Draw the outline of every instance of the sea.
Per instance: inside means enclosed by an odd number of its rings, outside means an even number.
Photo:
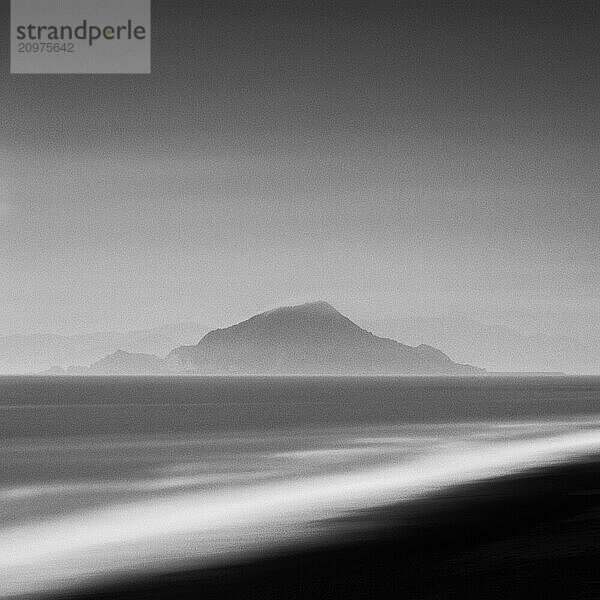
[[[450,487],[574,460],[600,451],[600,378],[584,377],[0,377],[0,597],[42,597],[142,574],[222,564],[343,533],[354,514],[366,508],[400,505]]]

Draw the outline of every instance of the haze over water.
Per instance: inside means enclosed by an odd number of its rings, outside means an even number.
[[[185,378],[38,378],[0,378],[0,596],[35,593],[143,572],[227,562],[245,555],[341,534],[346,526],[343,518],[357,510],[407,501],[457,483],[487,478],[584,456],[600,449],[600,379],[590,378]]]

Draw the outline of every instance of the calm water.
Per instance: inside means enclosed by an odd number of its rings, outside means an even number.
[[[135,378],[38,378],[0,378],[0,596],[42,592],[87,581],[184,564],[211,564],[280,544],[293,543],[322,534],[343,516],[361,508],[405,501],[456,483],[493,476],[596,452],[600,447],[600,379],[594,378]]]

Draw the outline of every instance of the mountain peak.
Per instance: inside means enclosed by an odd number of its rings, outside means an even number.
[[[320,338],[328,333],[334,335],[355,335],[364,333],[362,329],[328,303],[324,301],[315,301],[297,305],[280,307],[257,315],[226,330],[235,331],[246,330],[264,333],[268,330],[272,336],[271,341],[285,337],[295,337],[316,336]]]
[[[282,312],[291,313],[299,313],[322,314],[334,314],[341,315],[332,305],[325,301],[320,300],[318,301],[312,301],[301,304],[279,307],[261,314],[284,313]]]
[[[137,375],[162,373],[166,372],[166,367],[163,361],[159,358],[153,355],[141,353],[132,353],[121,350],[118,350],[113,353],[94,363],[90,367],[88,371],[90,374],[113,375]]]

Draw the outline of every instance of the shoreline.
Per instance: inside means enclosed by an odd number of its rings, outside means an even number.
[[[161,599],[289,598],[302,599],[325,598],[423,598],[571,598],[576,599],[596,598],[600,592],[600,577],[596,574],[600,559],[600,457],[595,456],[567,463],[457,486],[402,505],[356,511],[349,517],[338,520],[343,527],[335,534],[310,547],[289,548],[227,565],[203,569],[187,568],[166,573],[141,576],[97,586],[84,592],[53,593],[49,598],[81,600],[122,600]]]

